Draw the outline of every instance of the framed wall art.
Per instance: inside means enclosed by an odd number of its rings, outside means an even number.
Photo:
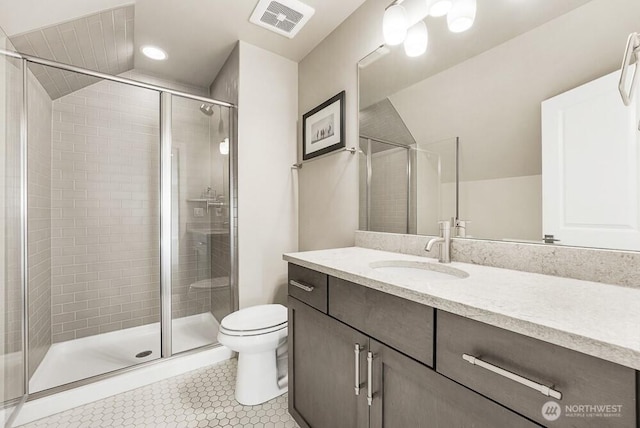
[[[345,91],[343,91],[303,115],[303,160],[307,160],[333,151],[345,147],[345,131],[344,127],[345,109],[344,103],[345,97]]]

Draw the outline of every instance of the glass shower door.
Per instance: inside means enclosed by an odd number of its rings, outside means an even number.
[[[172,95],[171,158],[171,195],[172,217],[171,221],[172,263],[171,315],[172,323],[172,353],[178,353],[217,342],[217,334],[220,320],[231,311],[230,276],[229,179],[229,108],[208,104]]]
[[[24,317],[22,293],[22,248],[23,239],[21,231],[21,184],[20,119],[23,93],[22,77],[23,73],[21,61],[4,55],[0,55],[0,277],[0,427],[10,418],[18,401],[25,393],[24,377],[23,334],[22,330]],[[0,28],[0,48],[10,50],[14,48]]]
[[[160,358],[160,191],[159,134],[160,98],[156,91],[31,63],[28,84],[28,182],[29,310],[28,317],[29,393],[38,392]]]

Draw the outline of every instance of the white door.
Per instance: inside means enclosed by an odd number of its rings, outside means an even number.
[[[640,133],[637,128],[640,117],[640,94],[636,94],[633,104],[628,107],[623,106],[617,87],[620,72],[615,72],[542,102],[542,131],[543,233],[554,235],[560,244],[606,248],[640,250]]]

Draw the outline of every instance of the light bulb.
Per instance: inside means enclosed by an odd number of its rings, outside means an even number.
[[[450,31],[456,33],[464,32],[465,31],[472,27],[475,20],[477,5],[476,0],[455,0],[447,16],[447,24]]]
[[[397,45],[403,42],[407,34],[408,18],[405,9],[401,5],[395,4],[385,10],[383,18],[383,32],[385,43],[388,45]]]
[[[228,155],[229,151],[229,138],[225,138],[219,145],[219,150],[222,155]]]
[[[434,17],[440,17],[445,15],[449,12],[452,7],[452,0],[427,0],[429,3],[429,14]]]
[[[425,53],[428,45],[428,31],[424,21],[420,21],[408,29],[407,36],[404,42],[404,47],[406,55],[410,57],[416,57]]]

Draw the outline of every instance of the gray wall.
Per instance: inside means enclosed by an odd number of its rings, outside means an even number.
[[[159,159],[159,95],[153,91],[104,81],[59,98],[54,102],[53,177],[52,195],[55,205],[52,215],[53,234],[53,343],[153,322],[159,320]]]
[[[227,58],[223,66],[209,88],[210,96],[214,99],[236,104],[238,103],[238,94],[240,63],[240,44],[237,43]]]
[[[383,42],[381,26],[383,12],[389,1],[377,0],[368,0],[299,63],[299,82],[298,113],[299,118],[305,113],[341,91],[346,90],[346,147],[358,147],[358,101],[357,62]],[[354,245],[354,231],[358,229],[358,156],[343,152],[307,163],[299,172],[299,250],[306,250]],[[301,129],[298,125],[299,154],[301,152]]]
[[[407,167],[407,149],[401,148],[394,148],[372,154],[371,201],[370,230],[393,233],[407,233],[407,205],[408,187],[406,175]]]

